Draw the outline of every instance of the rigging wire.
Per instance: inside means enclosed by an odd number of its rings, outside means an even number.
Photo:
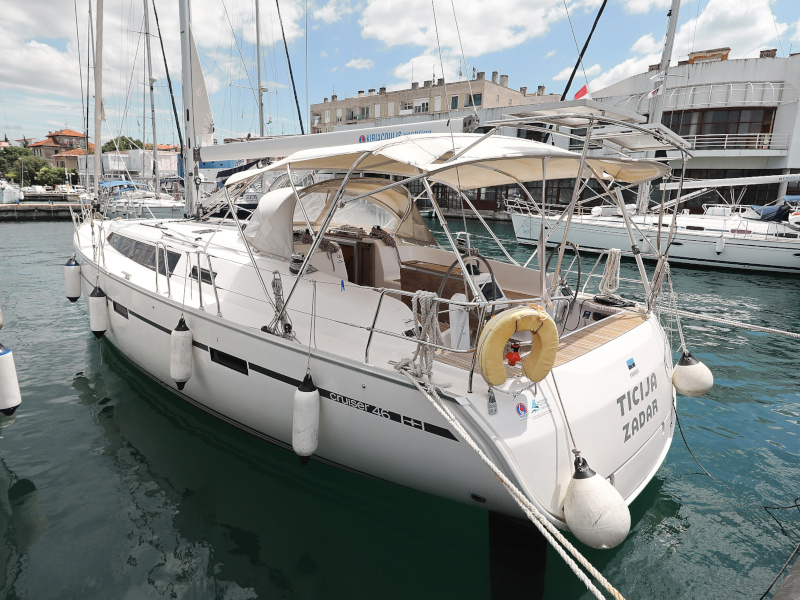
[[[291,83],[293,90],[301,132],[302,136],[304,133],[303,121],[293,74],[288,48],[279,5],[279,0],[276,0],[276,5],[285,51],[289,72]]]
[[[586,49],[601,15],[608,0],[604,0],[599,11],[589,35],[585,43],[583,50],[579,50],[576,36],[567,4],[565,0],[563,0],[565,10],[572,34],[576,49],[579,53],[578,62],[576,63],[576,67],[580,65],[588,91],[588,80],[583,62],[583,56]],[[567,90],[571,84],[576,69],[572,69],[573,73],[565,89]],[[563,101],[566,92],[562,97]]]
[[[469,92],[474,116],[478,119],[477,107],[475,106],[473,93],[471,85],[471,81],[467,72],[468,69],[464,52],[463,45],[453,0],[451,0],[451,6],[461,53],[461,62],[463,63],[468,85]],[[442,74],[444,78],[444,70]]]
[[[222,4],[230,29],[240,57],[243,65],[246,65],[246,62],[243,56],[240,45],[233,26],[232,22],[230,18],[225,0],[222,0]],[[248,82],[252,91],[253,91],[255,97],[255,88],[252,81],[250,77],[249,71],[245,68],[244,70],[247,77]],[[257,103],[257,97],[256,100]]]
[[[164,47],[158,16],[155,4],[155,0],[152,0],[153,9],[158,32],[158,36],[162,52],[162,54],[171,101],[175,122],[176,129],[178,133],[179,147],[182,153],[184,147],[180,123],[176,106],[174,93],[173,90]]]
[[[74,8],[76,32],[77,50],[78,57],[79,75],[81,91],[81,100],[82,108],[81,112],[82,116],[85,108],[85,104],[83,82],[83,76],[81,54],[80,33],[78,19],[77,0],[73,0]],[[88,144],[87,146],[87,157],[88,155]]]

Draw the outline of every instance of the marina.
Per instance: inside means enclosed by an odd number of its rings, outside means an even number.
[[[7,596],[106,598],[131,594],[158,598],[166,589],[184,597],[237,597],[392,598],[491,597],[487,512],[311,462],[303,468],[293,452],[271,446],[194,408],[151,381],[105,342],[97,342],[88,330],[84,300],[72,307],[63,296],[63,249],[73,234],[71,222],[1,223],[0,301],[5,319],[0,341],[14,351],[24,404],[2,429],[0,452],[9,528],[3,539]],[[617,549],[585,550],[587,556],[627,598],[761,597],[791,554],[798,538],[796,446],[800,416],[795,368],[796,339],[685,318],[684,331],[694,353],[714,371],[716,386],[703,398],[678,397],[678,415],[689,449],[712,477],[704,474],[678,435],[665,462],[632,507],[632,532]],[[675,267],[672,277],[682,290],[678,307],[751,324],[800,332],[785,318],[797,309],[792,276],[707,272]],[[589,598],[588,592],[552,551],[548,552],[544,598]],[[495,225],[501,239],[514,238],[510,224]],[[634,264],[622,261],[622,278],[635,278]],[[492,243],[478,242],[488,257],[497,255]],[[525,260],[529,251],[519,246],[512,255]]]
[[[62,94],[80,99],[80,132],[58,117],[44,139],[0,140],[0,593],[2,598],[472,598],[479,599],[790,598],[800,595],[800,498],[797,457],[800,410],[796,277],[800,270],[800,175],[797,171],[797,54],[784,52],[776,13],[749,8],[751,21],[771,14],[773,29],[742,52],[734,26],[722,27],[738,48],[696,49],[699,19],[679,15],[680,0],[671,0],[663,41],[642,33],[628,51],[640,57],[605,71],[585,57],[608,0],[602,0],[581,50],[568,5],[558,7],[545,31],[566,17],[579,57],[551,78],[567,82],[562,94],[509,87],[509,71],[484,72],[467,63],[455,5],[444,21],[431,2],[422,81],[395,67],[396,82],[310,102],[310,77],[340,50],[338,35],[356,24],[349,5],[302,8],[271,5],[263,28],[259,0],[232,4],[182,0],[166,17],[164,38],[155,0],[134,0],[125,14],[91,0],[74,11],[74,42],[62,51],[77,68]],[[311,66],[298,64],[297,40],[341,20]],[[378,52],[332,67],[337,83],[363,83],[347,70],[389,69]],[[397,41],[384,30],[371,49],[421,45],[413,24],[397,16]],[[358,21],[363,45],[377,6],[369,2]],[[482,34],[468,23],[470,54],[482,55]],[[290,48],[306,86],[304,103],[292,69]],[[521,28],[515,47],[541,35]],[[539,51],[542,72],[556,48]],[[320,73],[314,93],[335,82]],[[520,22],[538,19],[519,9]],[[30,124],[15,105],[14,119]]]

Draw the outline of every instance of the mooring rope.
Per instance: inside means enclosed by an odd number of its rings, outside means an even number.
[[[599,284],[599,289],[602,295],[613,296],[619,286],[620,265],[621,249],[612,248],[609,251],[602,278]]]
[[[479,447],[449,408],[444,405],[436,390],[436,386],[431,380],[433,360],[435,348],[426,344],[419,344],[413,358],[401,360],[394,367],[404,374],[471,448],[475,451],[478,456],[492,471],[530,520],[592,594],[599,600],[605,598],[567,551],[617,600],[625,599],[602,575],[531,502]],[[435,293],[420,291],[412,297],[412,309],[416,315],[417,305],[420,309],[420,322],[423,327],[418,336],[425,341],[441,340],[441,334],[438,323],[438,301]]]
[[[730,319],[726,319],[688,311],[681,310],[676,308],[675,311],[678,315],[689,318],[738,327],[755,331],[780,335],[797,339],[800,339],[800,333],[792,332],[769,327],[764,327]]]

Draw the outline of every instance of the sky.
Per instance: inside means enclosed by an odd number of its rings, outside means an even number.
[[[410,84],[444,76],[447,82],[471,77],[474,71],[509,75],[509,86],[562,92],[603,0],[306,0],[280,0],[280,20],[273,0],[259,0],[266,134],[301,133],[281,32],[282,21],[304,128],[308,130],[308,106],[336,93],[340,99],[373,88],[404,89]],[[93,51],[89,31],[89,10],[96,17],[96,0],[0,0],[0,131],[10,139],[42,139],[49,133],[66,127],[83,131],[87,97],[95,93],[87,78],[87,60]],[[162,35],[159,41],[150,0],[115,0],[104,3],[103,36],[103,95],[106,119],[103,124],[102,141],[121,134],[152,141],[149,99],[146,95],[145,45],[142,3],[149,2],[158,143],[178,143],[164,66],[164,54],[180,111],[180,46],[177,1],[154,0]],[[255,0],[191,0],[192,24],[211,101],[217,139],[258,134]],[[776,48],[780,57],[800,50],[800,3],[795,0],[685,0],[681,5],[672,61],[683,60],[693,51],[730,46],[730,59],[756,57],[761,49]],[[568,95],[570,99],[585,83],[593,92],[635,74],[660,61],[671,0],[609,0]]]

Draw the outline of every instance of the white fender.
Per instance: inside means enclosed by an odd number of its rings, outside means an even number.
[[[708,392],[713,386],[714,380],[712,372],[703,363],[698,360],[688,351],[684,351],[673,371],[672,382],[677,391],[683,395],[691,397],[698,397]]]
[[[469,321],[469,315],[466,307],[454,305],[449,305],[450,341],[450,346],[455,349],[466,350],[470,348]],[[451,300],[467,302],[467,297],[462,293],[457,293],[452,296]]]
[[[95,286],[88,300],[90,328],[95,337],[99,339],[103,337],[108,327],[108,317],[107,296],[99,286]]]
[[[4,415],[9,416],[13,414],[21,403],[21,395],[12,352],[7,348],[0,344],[0,412]]]
[[[715,251],[717,255],[719,255],[724,251],[725,245],[725,238],[721,235],[717,240],[715,244]]]
[[[308,457],[315,453],[318,445],[320,414],[320,394],[313,382],[310,374],[306,374],[304,380],[294,393],[292,433],[292,446],[295,453],[301,457]]]
[[[179,390],[183,390],[186,383],[191,377],[192,373],[192,334],[185,322],[184,318],[181,317],[177,326],[171,333],[170,346],[170,371],[171,377],[176,383]]]
[[[81,266],[72,256],[67,262],[64,267],[65,292],[67,299],[71,302],[76,302],[81,295]]]
[[[622,496],[605,478],[595,473],[581,456],[575,459],[575,472],[567,488],[564,504],[565,521],[572,532],[581,542],[591,547],[601,549],[612,548],[620,544],[627,536],[630,530],[631,519],[629,510]]]

